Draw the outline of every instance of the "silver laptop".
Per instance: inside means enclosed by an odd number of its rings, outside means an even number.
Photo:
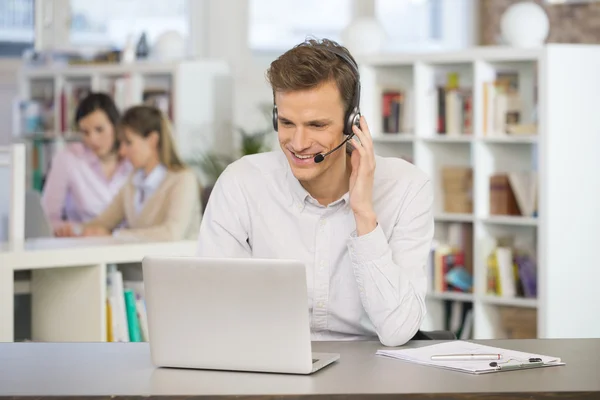
[[[301,374],[311,374],[339,359],[339,354],[312,353],[310,333],[305,265],[301,262],[289,260],[243,259],[218,259],[187,257],[149,257],[142,261],[151,355],[153,363],[160,367],[166,367]]]

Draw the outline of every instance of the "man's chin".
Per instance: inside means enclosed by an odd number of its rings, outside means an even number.
[[[317,165],[313,163],[312,165],[302,166],[295,165],[292,161],[289,162],[291,171],[295,178],[300,181],[303,182],[312,180],[316,174]]]

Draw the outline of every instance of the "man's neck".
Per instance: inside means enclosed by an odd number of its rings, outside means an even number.
[[[310,195],[322,205],[326,206],[341,198],[349,189],[349,180],[351,172],[351,167],[350,158],[345,155],[339,159],[328,169],[327,173],[312,182],[301,182],[302,186],[308,191]]]

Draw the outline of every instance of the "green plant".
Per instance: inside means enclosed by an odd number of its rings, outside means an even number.
[[[198,168],[207,181],[205,186],[211,186],[215,184],[218,178],[228,165],[237,158],[213,152],[206,152],[198,155],[187,162],[190,166]],[[265,152],[270,150],[268,140],[273,131],[272,127],[269,126],[264,128],[252,131],[247,130],[241,127],[236,129],[240,139],[239,157]],[[259,107],[267,122],[269,118],[270,109],[267,104]]]
[[[187,164],[200,170],[206,179],[208,180],[207,184],[212,185],[216,182],[218,178],[228,165],[233,161],[230,157],[212,152],[200,154],[191,159],[187,160]]]
[[[254,132],[249,132],[242,128],[238,128],[238,132],[240,133],[241,137],[241,156],[250,155],[271,150],[266,142],[267,137],[272,131],[272,129],[265,129]]]

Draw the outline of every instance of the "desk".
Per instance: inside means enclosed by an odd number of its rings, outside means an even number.
[[[500,340],[478,341],[489,345],[558,356],[566,362],[566,366],[505,372],[478,376],[412,364],[375,355],[376,349],[383,347],[377,342],[317,342],[312,346],[314,351],[341,353],[339,361],[309,376],[154,368],[151,363],[148,343],[0,343],[0,396],[86,396],[162,396],[173,398],[177,396],[259,396],[263,398],[287,396],[293,398],[317,396],[321,399],[336,398],[439,398],[450,399],[485,398],[562,398],[596,399],[600,397],[600,339],[546,340]],[[431,341],[410,342],[409,347],[431,344]]]
[[[165,242],[158,243],[108,237],[96,238],[55,238],[28,240],[22,247],[11,247],[6,244],[0,245],[0,342],[12,342],[14,338],[14,270],[32,270],[31,290],[32,298],[32,335],[35,340],[56,342],[71,341],[106,341],[106,265],[113,263],[130,263],[139,262],[147,255],[194,255],[197,243],[193,241]]]

